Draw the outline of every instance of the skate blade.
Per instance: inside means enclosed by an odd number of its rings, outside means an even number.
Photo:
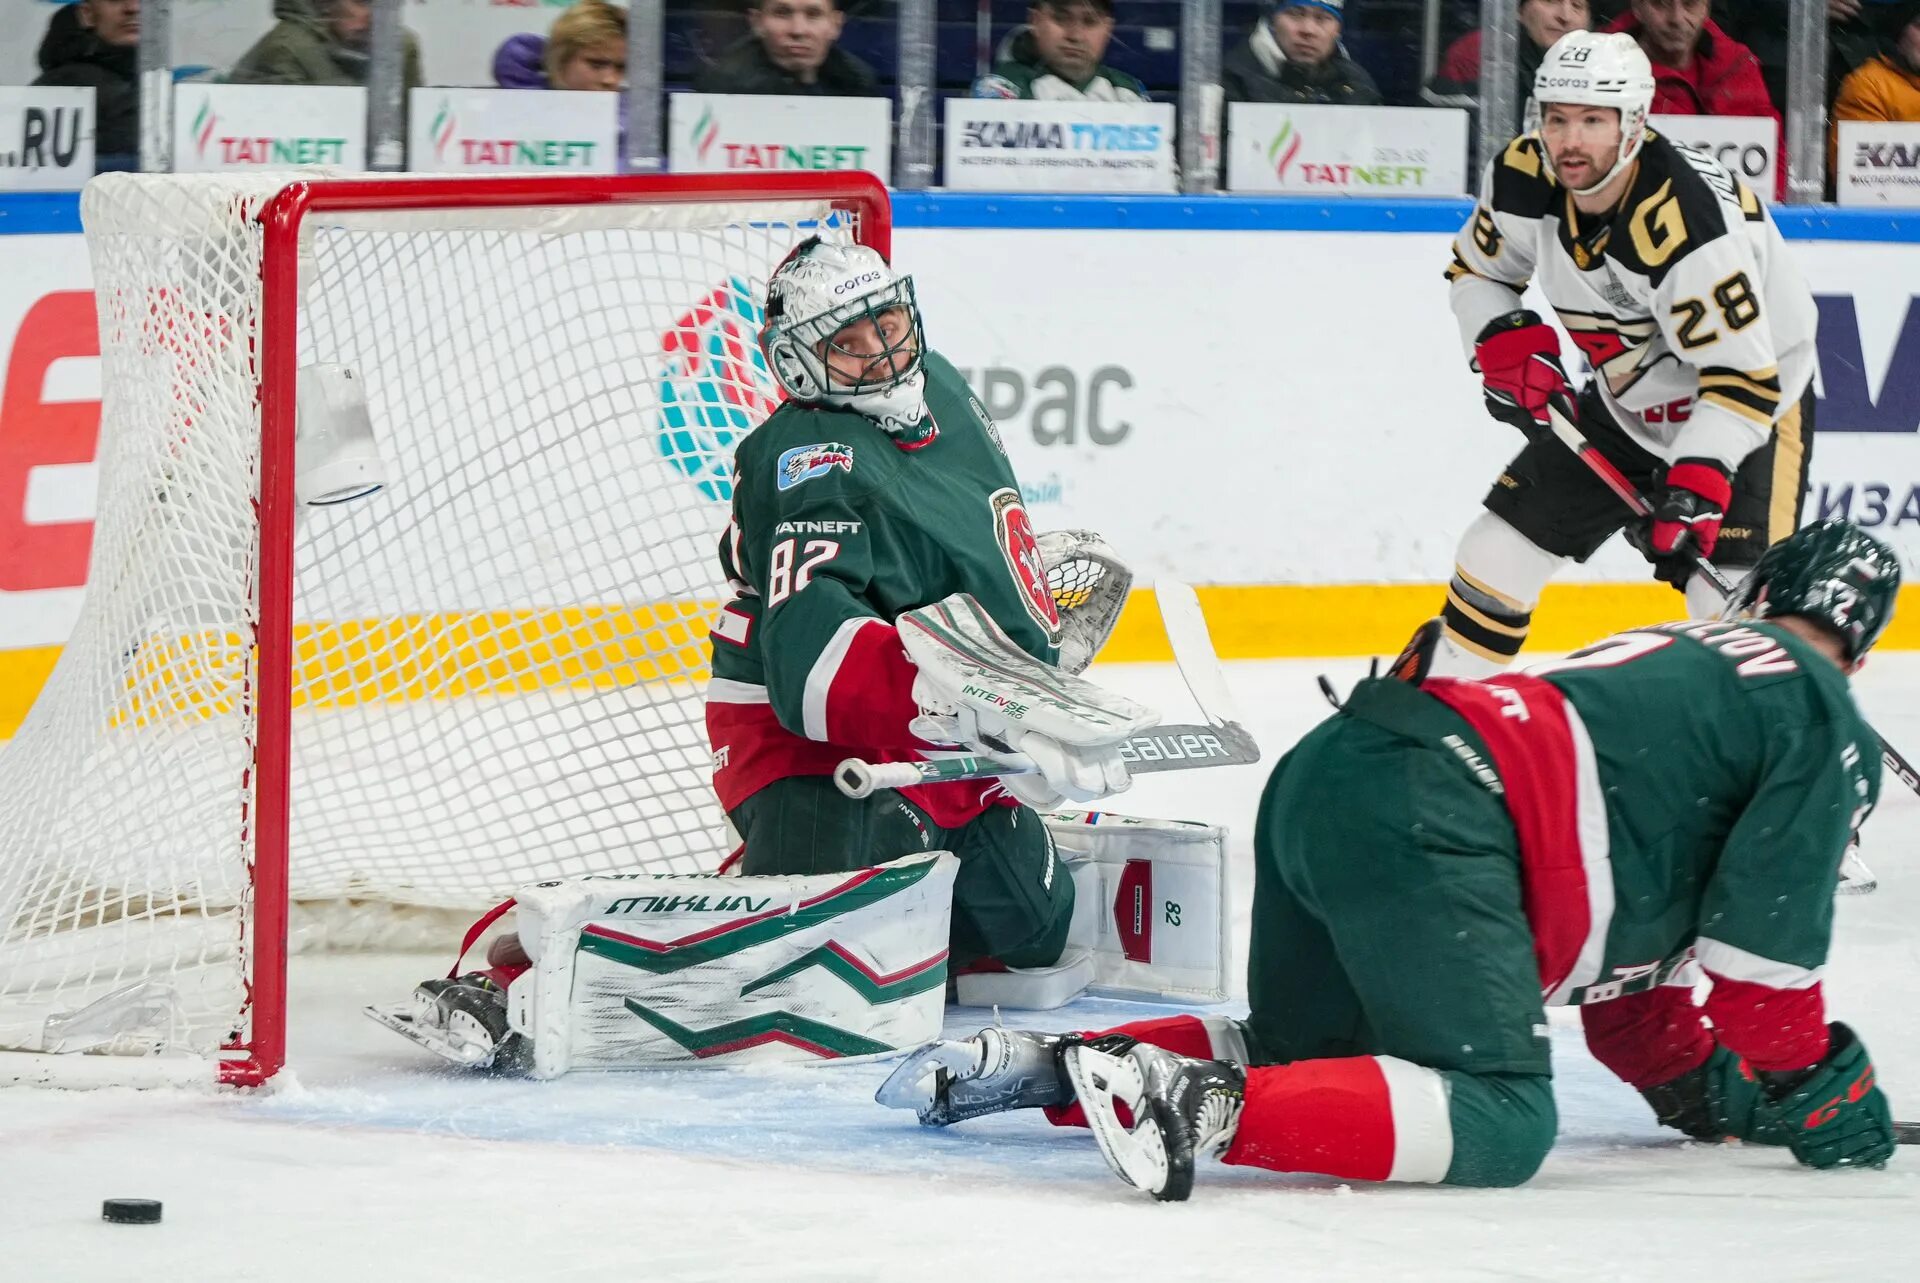
[[[454,1064],[466,1068],[485,1068],[491,1065],[496,1050],[492,1045],[459,1038],[447,1030],[420,1023],[416,1018],[416,1005],[409,1000],[384,1007],[370,1005],[363,1008],[363,1012],[372,1019],[417,1045]]]
[[[1089,1127],[1109,1167],[1125,1183],[1160,1198],[1168,1186],[1169,1163],[1163,1139],[1146,1103],[1143,1078],[1131,1057],[1114,1057],[1085,1046],[1069,1048],[1062,1058]],[[1122,1124],[1114,1107],[1115,1100],[1125,1101],[1136,1124],[1130,1129]]]
[[[1849,846],[1846,851],[1840,867],[1835,895],[1861,895],[1873,893],[1877,888],[1877,877],[1860,856],[1857,847]]]

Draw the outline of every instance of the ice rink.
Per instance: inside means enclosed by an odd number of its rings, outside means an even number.
[[[1016,1114],[933,1132],[870,1102],[885,1066],[580,1076],[549,1083],[481,1080],[452,1072],[357,1013],[360,1003],[393,999],[448,964],[447,955],[296,958],[290,1069],[262,1092],[0,1090],[0,1279],[12,1281],[366,1280],[910,1280],[1639,1279],[1894,1280],[1920,1273],[1920,1149],[1905,1149],[1884,1172],[1803,1171],[1783,1151],[1691,1144],[1656,1128],[1643,1102],[1591,1062],[1572,1023],[1555,1024],[1560,1144],[1531,1185],[1506,1192],[1358,1185],[1203,1164],[1191,1203],[1159,1206],[1110,1176],[1089,1136]],[[1881,889],[1842,902],[1826,988],[1832,1012],[1862,1032],[1899,1117],[1920,1117],[1920,800],[1889,779],[1864,847]],[[1266,766],[1145,778],[1113,809],[1231,825],[1244,948],[1252,812]],[[1327,711],[1312,677],[1326,671],[1342,689],[1365,670],[1362,660],[1233,663],[1228,676],[1270,762]],[[1864,710],[1910,757],[1920,750],[1920,654],[1877,655],[1856,683]],[[1157,666],[1112,666],[1094,675],[1185,720],[1192,715],[1173,672]],[[1067,1011],[1008,1023],[1085,1028],[1131,1017],[1140,1007],[1086,1000]],[[164,1224],[116,1227],[98,1219],[103,1197],[164,1199]],[[991,1013],[953,1010],[948,1030],[971,1033]]]

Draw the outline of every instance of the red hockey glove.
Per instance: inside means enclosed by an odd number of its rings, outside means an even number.
[[[1483,378],[1483,391],[1489,415],[1519,429],[1531,439],[1545,428],[1548,421],[1547,401],[1556,394],[1572,399],[1572,391],[1560,359],[1558,335],[1532,311],[1518,310],[1492,320],[1475,340],[1475,358]]]
[[[1654,566],[1657,578],[1682,589],[1694,571],[1694,555],[1711,556],[1731,497],[1731,476],[1719,464],[1711,460],[1683,459],[1668,469],[1663,492],[1654,500],[1651,521],[1630,532],[1630,538]]]

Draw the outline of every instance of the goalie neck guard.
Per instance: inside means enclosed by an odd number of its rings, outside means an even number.
[[[1837,519],[1806,526],[1768,549],[1728,602],[1728,616],[1756,618],[1798,616],[1814,620],[1838,636],[1849,661],[1858,661],[1876,643],[1892,618],[1901,579],[1899,558],[1885,545],[1847,521]]]
[[[903,445],[919,444],[931,438],[924,398],[924,334],[910,276],[896,276],[884,257],[868,246],[831,244],[813,236],[796,247],[771,275],[760,345],[779,384],[794,400],[848,408],[873,420]],[[836,378],[828,363],[832,356],[840,356],[843,369],[855,363],[863,367],[857,379]]]
[[[1525,128],[1530,133],[1541,136],[1545,104],[1567,104],[1612,108],[1619,112],[1621,134],[1615,163],[1601,178],[1578,191],[1591,193],[1605,186],[1632,163],[1644,144],[1648,119],[1656,87],[1649,60],[1634,39],[1627,34],[1574,31],[1563,36],[1547,51],[1535,76],[1533,93],[1527,105]],[[1541,156],[1549,172],[1558,180],[1542,135]]]

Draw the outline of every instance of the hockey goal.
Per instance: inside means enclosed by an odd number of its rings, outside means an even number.
[[[413,912],[473,912],[534,880],[593,871],[709,872],[724,854],[723,821],[711,793],[701,705],[708,615],[724,592],[714,547],[727,518],[733,445],[779,398],[755,344],[767,274],[807,234],[889,246],[886,189],[866,175],[314,180],[280,176],[103,176],[82,198],[103,343],[98,515],[83,613],[49,681],[0,765],[0,1080],[263,1082],[284,1062],[288,934],[353,946]],[[364,388],[387,482],[376,494],[320,508],[296,500],[296,384],[319,362],[346,367]]]

